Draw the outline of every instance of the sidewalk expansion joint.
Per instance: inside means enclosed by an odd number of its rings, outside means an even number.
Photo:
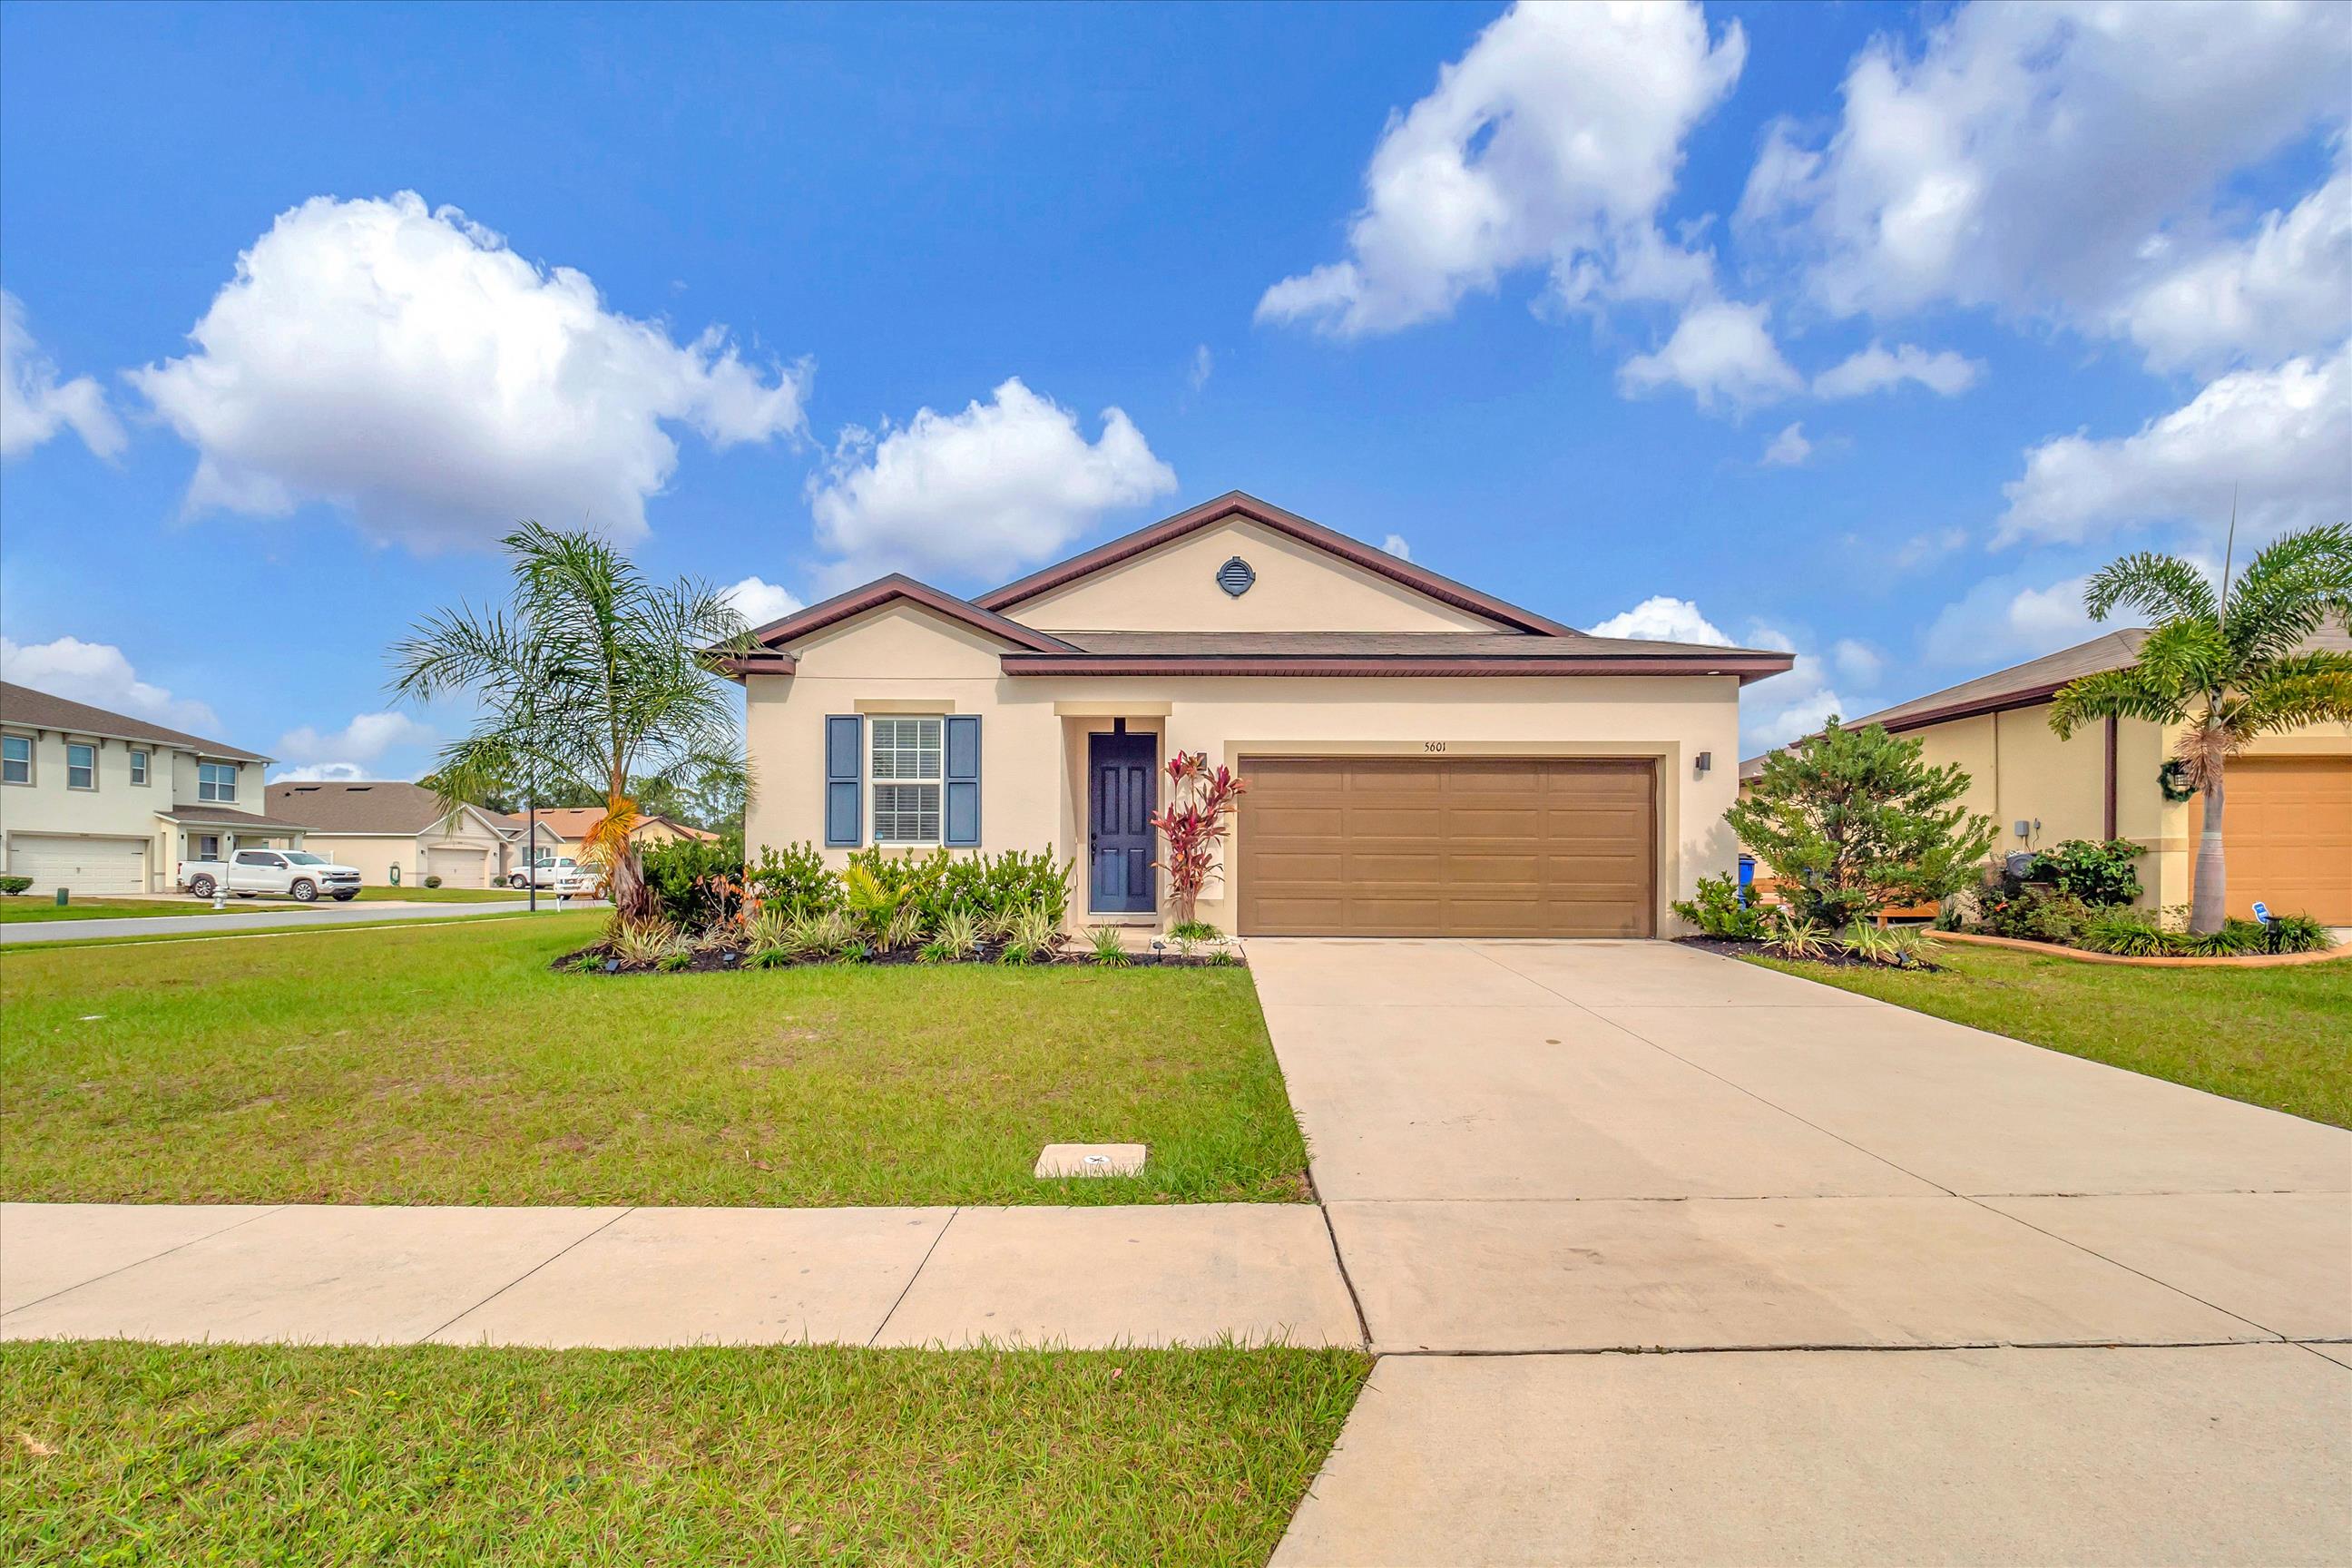
[[[965,1205],[957,1205],[950,1208],[947,1218],[898,1295],[866,1342],[866,1348],[872,1348],[928,1266],[932,1257]]]
[[[623,1208],[604,1222],[584,1233],[480,1300],[463,1309],[446,1321],[418,1337],[416,1343],[425,1343],[467,1316],[487,1305],[587,1241],[636,1211],[636,1205]]]

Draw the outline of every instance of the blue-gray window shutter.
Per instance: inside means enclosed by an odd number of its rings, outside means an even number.
[[[952,847],[977,847],[982,841],[981,815],[981,718],[976,715],[951,715],[945,719],[945,816],[944,844]]]
[[[856,847],[862,842],[862,809],[863,718],[859,714],[827,716],[824,727],[825,805],[824,809],[824,844],[829,847]]]

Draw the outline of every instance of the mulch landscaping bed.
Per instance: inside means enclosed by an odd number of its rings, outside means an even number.
[[[549,964],[550,971],[598,976],[724,973],[782,968],[840,966],[884,967],[903,966],[937,967],[1003,963],[1001,946],[983,945],[971,956],[961,959],[926,961],[913,951],[894,951],[849,959],[830,955],[793,958],[781,963],[758,964],[743,950],[716,949],[694,951],[687,963],[666,968],[656,964],[634,964],[615,960],[595,944],[560,956]],[[1172,951],[1128,952],[1124,965],[1103,964],[1087,946],[1073,946],[1048,956],[1026,960],[1026,967],[1061,966],[1091,968],[1143,967],[1244,968],[1245,961],[1238,949],[1219,949],[1185,954]],[[594,969],[575,968],[583,958],[598,961]]]
[[[1893,966],[1857,957],[1842,951],[1801,959],[1786,953],[1763,942],[1697,936],[1685,936],[1675,939],[1678,943],[1728,957],[1767,957],[1780,962],[1831,968],[1882,969]],[[1937,973],[1943,966],[1924,963],[1910,969],[1913,973]]]

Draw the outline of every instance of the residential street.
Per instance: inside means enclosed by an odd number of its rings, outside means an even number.
[[[360,922],[397,922],[483,915],[527,913],[529,903],[520,897],[513,900],[415,903],[369,902],[302,904],[277,903],[215,915],[140,917],[116,919],[15,922],[0,927],[0,945],[155,934],[194,937]],[[541,913],[558,912],[552,899],[541,899]],[[604,908],[574,900],[568,908]]]

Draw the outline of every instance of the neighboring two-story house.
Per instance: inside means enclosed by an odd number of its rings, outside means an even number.
[[[304,829],[264,811],[263,772],[271,758],[15,684],[0,683],[0,872],[30,877],[37,892],[65,888],[80,894],[134,893],[169,889],[180,860],[224,857],[239,847],[299,846]]]

